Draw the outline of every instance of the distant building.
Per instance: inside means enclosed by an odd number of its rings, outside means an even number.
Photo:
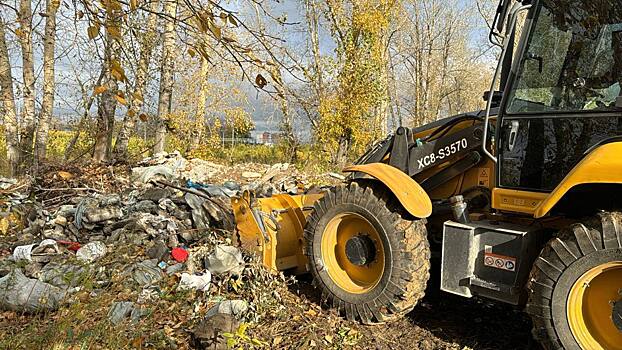
[[[272,145],[277,144],[281,137],[280,133],[275,133],[267,132],[267,131],[257,135],[257,144]]]

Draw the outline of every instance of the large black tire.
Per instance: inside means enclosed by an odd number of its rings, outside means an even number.
[[[423,296],[429,276],[430,260],[430,250],[424,220],[418,220],[407,215],[389,192],[380,187],[373,187],[366,183],[364,188],[354,182],[334,188],[315,204],[313,213],[309,216],[305,229],[306,252],[315,286],[321,290],[322,300],[324,304],[337,309],[350,320],[359,320],[366,324],[381,323],[398,317],[410,311]],[[322,238],[330,221],[343,213],[352,213],[361,217],[368,221],[378,233],[381,244],[376,243],[375,247],[381,246],[384,265],[377,284],[363,293],[353,293],[346,290],[333,280],[322,257]]]
[[[573,333],[569,323],[568,308],[571,292],[587,272],[605,264],[622,260],[622,214],[617,212],[611,213],[602,213],[597,216],[572,225],[562,230],[551,240],[547,244],[536,261],[531,276],[529,287],[530,295],[526,310],[531,315],[533,322],[533,336],[542,344],[545,349],[582,349]],[[622,279],[618,288],[622,289]]]

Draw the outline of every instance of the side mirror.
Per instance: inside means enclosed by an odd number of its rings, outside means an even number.
[[[511,0],[500,0],[499,4],[496,11],[495,17],[495,21],[493,24],[494,27],[499,34],[503,33],[505,25],[505,19],[509,10],[510,6]]]
[[[511,5],[514,0],[499,0],[499,1],[489,34],[489,39],[491,43],[498,46],[502,46],[501,42],[505,34],[504,34],[506,23],[506,18],[509,10],[510,12]]]

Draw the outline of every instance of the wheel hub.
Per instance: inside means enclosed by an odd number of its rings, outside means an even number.
[[[345,251],[348,259],[351,263],[357,266],[362,266],[366,265],[370,263],[375,260],[376,254],[376,247],[374,242],[368,235],[360,234],[349,239],[346,243]]]
[[[567,317],[571,332],[581,348],[587,350],[622,350],[622,300],[620,300],[619,287],[622,280],[622,261],[613,261],[596,266],[578,278],[569,292],[567,303]]]
[[[321,254],[327,272],[332,281],[341,289],[353,294],[362,294],[370,291],[380,282],[385,270],[383,245],[379,231],[370,221],[359,213],[345,212],[334,216],[327,224],[322,235]]]

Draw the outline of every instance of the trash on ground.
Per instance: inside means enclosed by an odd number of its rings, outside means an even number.
[[[218,274],[231,273],[235,275],[239,275],[242,273],[245,264],[243,259],[242,254],[238,248],[232,246],[222,245],[217,245],[212,253],[208,255],[205,261],[205,267],[213,274]]]
[[[158,282],[163,278],[163,274],[158,266],[158,262],[154,259],[134,263],[126,271],[130,273],[133,280],[141,286],[146,287]]]
[[[187,250],[182,248],[176,247],[178,248],[173,248],[171,252],[171,255],[174,260],[178,262],[185,262],[188,258],[189,254]]]
[[[129,301],[125,301],[121,302],[117,302],[113,303],[108,313],[108,317],[111,323],[115,325],[119,324],[131,314],[134,308],[134,303]]]
[[[47,257],[51,255],[59,254],[60,252],[57,242],[51,239],[46,239],[37,244],[32,244],[20,246],[16,247],[13,252],[13,259],[16,261],[22,260],[33,261],[33,257],[38,261],[44,260]]]
[[[248,308],[248,303],[244,300],[226,300],[218,303],[208,310],[205,317],[210,317],[219,314],[225,314],[232,315],[238,319],[239,319],[247,312]]]
[[[0,306],[3,310],[7,310],[33,313],[43,311],[49,311],[57,309],[64,298],[66,297],[67,293],[59,288],[44,282],[26,277],[20,269],[16,269],[0,279]]]
[[[86,244],[79,249],[76,253],[76,258],[81,261],[90,263],[106,255],[107,251],[106,245],[102,242],[97,241],[95,242],[91,242]]]
[[[179,289],[184,290],[197,290],[205,292],[209,289],[211,281],[211,272],[207,271],[200,275],[189,274],[187,273],[182,273],[181,278],[179,285]]]
[[[192,333],[193,346],[198,349],[228,349],[227,338],[223,335],[224,333],[233,334],[239,329],[240,323],[234,316],[226,314],[218,314],[204,319],[196,324]]]

